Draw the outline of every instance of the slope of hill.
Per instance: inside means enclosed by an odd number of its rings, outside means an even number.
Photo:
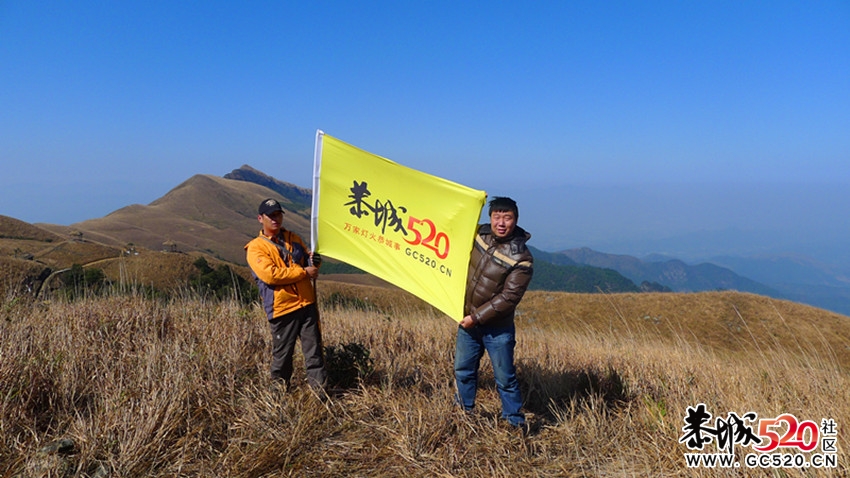
[[[0,256],[0,293],[0,297],[14,297],[24,293],[29,294],[35,294],[40,288],[42,284],[50,275],[51,269],[43,264],[32,260],[28,260],[7,256]]]
[[[194,262],[205,254],[200,252],[181,253],[147,249],[142,246],[117,247],[90,240],[97,233],[81,234],[75,229],[65,228],[74,233],[66,237],[10,217],[0,216],[0,297],[16,297],[22,295],[43,296],[45,291],[63,287],[63,274],[76,265],[101,270],[108,281],[122,286],[151,287],[159,291],[179,290],[186,287],[190,279],[200,274]],[[247,266],[234,266],[229,269],[246,281],[251,279]],[[204,257],[212,268],[222,265],[221,261]]]
[[[0,239],[25,240],[29,240],[41,242],[58,242],[64,240],[64,238],[47,230],[14,218],[0,215]]]
[[[14,218],[0,216],[0,294],[13,295],[23,292],[37,294],[43,284],[55,271],[70,267],[74,264],[82,264],[103,259],[119,257],[121,249],[83,239],[76,230],[68,228],[69,235],[63,236],[34,225],[29,224]]]
[[[176,187],[160,198],[147,205],[131,205],[113,212],[102,218],[93,219],[74,224],[69,227],[44,225],[54,232],[62,233],[71,228],[81,231],[86,238],[120,247],[131,244],[153,250],[199,251],[236,264],[245,265],[243,246],[256,235],[258,230],[256,207],[265,197],[276,196],[274,192],[265,187],[245,181],[226,179],[208,175],[196,175]],[[287,213],[283,216],[285,227],[309,239],[309,218],[296,211],[304,206],[282,198],[281,203]]]
[[[641,327],[674,342],[684,335],[714,350],[724,350],[734,354],[745,354],[775,348],[798,352],[813,351],[833,357],[842,368],[850,365],[850,318],[835,313],[796,302],[736,291],[711,291],[692,293],[582,294],[534,291],[527,294],[519,308],[521,325],[557,329],[571,333],[592,330],[602,334],[626,335],[636,333]]]

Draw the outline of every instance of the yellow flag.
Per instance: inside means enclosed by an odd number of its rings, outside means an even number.
[[[313,250],[352,265],[391,283],[421,298],[457,321],[462,320],[466,278],[470,253],[486,194],[459,184],[403,166],[385,158],[372,154],[318,131],[315,150],[311,234]]]

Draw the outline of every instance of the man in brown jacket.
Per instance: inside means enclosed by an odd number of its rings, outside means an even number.
[[[485,349],[490,358],[502,406],[502,417],[515,427],[525,426],[525,415],[520,411],[523,402],[514,364],[515,332],[514,313],[531,280],[533,272],[533,258],[526,244],[531,235],[517,225],[518,209],[515,201],[506,197],[494,197],[489,204],[490,224],[479,225],[470,259],[464,308],[466,315],[459,324],[456,343],[455,371],[459,402],[466,411],[474,409],[479,365]]]

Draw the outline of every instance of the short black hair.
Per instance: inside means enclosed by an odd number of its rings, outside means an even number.
[[[492,215],[493,212],[504,212],[509,211],[513,212],[516,219],[519,217],[518,208],[516,202],[512,199],[508,197],[499,197],[497,196],[490,200],[489,204],[489,208],[488,215]]]

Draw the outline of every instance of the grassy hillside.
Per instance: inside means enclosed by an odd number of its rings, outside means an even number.
[[[0,297],[13,297],[38,293],[44,283],[57,271],[69,268],[74,264],[96,263],[104,259],[115,258],[121,255],[121,249],[86,240],[69,228],[66,235],[59,235],[36,226],[5,216],[0,216]]]
[[[64,239],[60,236],[20,220],[6,216],[0,215],[0,239],[7,239],[28,240],[40,242],[57,242]]]
[[[286,393],[269,381],[270,335],[261,309],[232,302],[209,302],[190,295],[168,301],[146,300],[134,295],[67,302],[4,302],[2,309],[0,353],[0,476],[416,476],[765,476],[769,470],[742,467],[733,473],[686,467],[681,437],[687,408],[702,403],[714,414],[756,412],[761,419],[791,413],[801,420],[835,419],[840,431],[850,420],[850,396],[848,318],[802,305],[731,292],[684,294],[576,294],[529,291],[519,310],[517,364],[532,433],[521,435],[498,421],[499,403],[488,361],[484,361],[478,413],[467,416],[453,405],[454,322],[408,294],[391,288],[322,282],[319,287],[326,349],[357,343],[370,354],[356,376],[360,382],[323,402],[302,385]],[[850,470],[841,437],[836,469],[779,469],[777,476],[847,476]],[[298,354],[295,382],[303,385],[304,376]],[[753,449],[738,445],[738,460]]]
[[[266,197],[274,196],[274,192],[262,186],[245,181],[226,179],[209,175],[196,175],[174,188],[165,195],[148,205],[132,205],[118,210],[102,218],[93,219],[74,224],[70,227],[83,232],[85,238],[122,248],[129,243],[154,251],[175,249],[182,252],[203,252],[223,260],[244,265],[244,252],[242,247],[260,231],[257,219],[257,205]],[[309,216],[291,211],[284,216],[283,226],[309,239]],[[54,232],[66,234],[69,227],[44,225]],[[301,205],[291,205],[282,199],[283,208],[302,209]]]

